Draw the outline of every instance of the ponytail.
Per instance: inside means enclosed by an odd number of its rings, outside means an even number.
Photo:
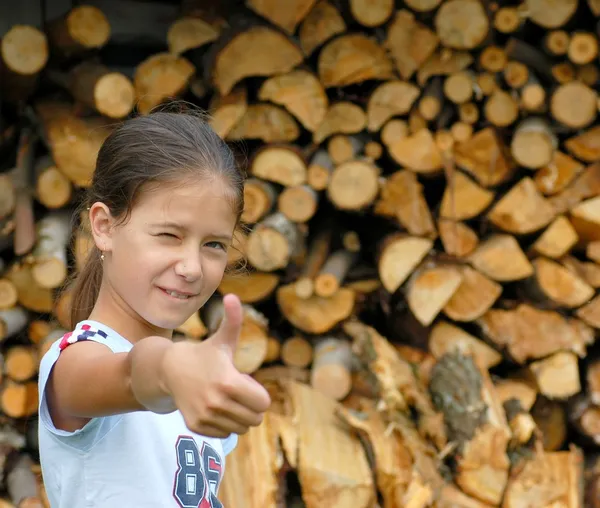
[[[70,326],[73,327],[79,322],[88,318],[96,302],[101,285],[103,272],[99,249],[93,245],[82,268],[76,276],[71,285],[70,296],[71,305],[70,320]]]

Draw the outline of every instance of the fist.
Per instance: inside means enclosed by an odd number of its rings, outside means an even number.
[[[217,331],[209,338],[201,342],[182,341],[174,344],[167,352],[164,359],[164,376],[166,387],[184,418],[185,423],[191,431],[210,437],[223,438],[233,433],[240,434],[246,433],[250,427],[260,425],[271,401],[267,390],[251,377],[241,373],[234,366],[233,359],[242,326],[243,314],[241,303],[235,295],[226,295],[223,300],[224,316]]]

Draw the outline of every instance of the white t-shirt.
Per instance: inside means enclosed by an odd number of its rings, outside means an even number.
[[[91,419],[83,428],[71,433],[55,428],[49,414],[45,394],[45,387],[50,372],[62,349],[71,343],[83,340],[92,340],[106,345],[115,353],[129,351],[134,345],[108,327],[95,321],[87,320],[78,323],[74,330],[55,342],[41,360],[39,375],[39,444],[40,460],[45,488],[52,508],[165,508],[169,507],[190,508],[219,508],[223,506],[216,496],[224,474],[225,458],[236,446],[238,437],[234,434],[225,439],[209,438],[193,433],[187,428],[179,411],[164,415],[143,411]]]

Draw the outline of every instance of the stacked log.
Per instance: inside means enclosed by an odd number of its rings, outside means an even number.
[[[600,131],[598,125],[598,23],[600,3],[594,0],[529,0],[493,3],[476,0],[406,0],[400,6],[389,0],[312,0],[221,2],[186,0],[170,26],[163,49],[140,59],[129,74],[112,63],[102,50],[112,40],[110,22],[98,7],[78,6],[41,28],[16,25],[0,40],[3,108],[0,118],[0,338],[2,342],[1,421],[6,427],[0,471],[6,506],[48,506],[36,461],[37,364],[43,352],[69,328],[69,293],[62,284],[80,268],[91,241],[85,226],[72,228],[71,216],[93,173],[97,150],[112,127],[126,117],[147,112],[177,99],[208,109],[212,126],[238,152],[246,173],[244,224],[230,255],[231,268],[213,299],[177,331],[176,339],[201,340],[217,327],[222,315],[221,295],[234,291],[245,304],[245,320],[235,365],[268,387],[274,402],[262,425],[245,434],[228,460],[220,495],[226,507],[501,507],[600,506],[595,459],[600,441],[600,357],[594,347],[600,323]],[[246,270],[234,270],[245,259]]]

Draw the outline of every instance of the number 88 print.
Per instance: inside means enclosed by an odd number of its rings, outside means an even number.
[[[222,504],[217,498],[215,494],[218,490],[221,479],[222,465],[220,456],[210,444],[203,442],[201,452],[193,438],[186,436],[179,436],[176,445],[178,469],[175,475],[175,480],[173,494],[179,505],[183,508],[223,508]]]

